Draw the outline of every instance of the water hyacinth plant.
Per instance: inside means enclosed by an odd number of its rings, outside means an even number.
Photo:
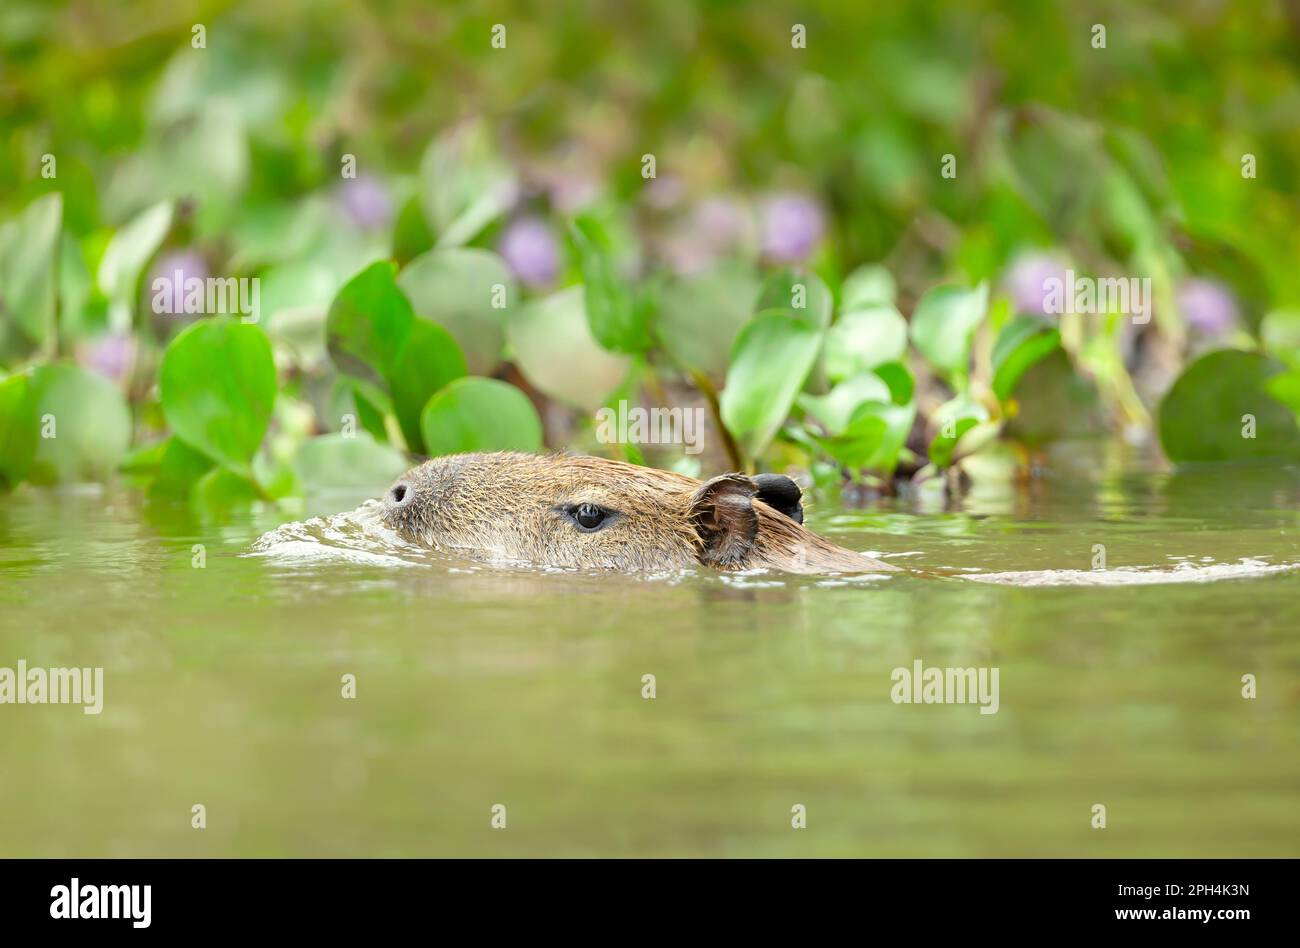
[[[1087,117],[1014,96],[983,114],[973,148],[947,144],[964,114],[940,93],[962,89],[957,76],[906,70],[882,117],[836,94],[854,80],[815,78],[839,41],[788,68],[779,141],[744,175],[704,140],[666,136],[653,151],[610,125],[523,134],[521,112],[491,108],[447,118],[405,163],[377,161],[382,149],[349,145],[345,119],[312,134],[297,124],[284,77],[304,63],[256,56],[257,42],[196,49],[183,35],[141,95],[146,126],[125,158],[103,141],[89,157],[50,151],[56,170],[21,143],[5,152],[5,169],[22,184],[0,203],[0,431],[0,479],[6,487],[128,474],[152,496],[237,502],[278,500],[349,481],[375,488],[414,458],[463,450],[569,448],[694,469],[682,452],[597,442],[594,412],[619,402],[707,406],[709,467],[799,469],[821,483],[856,481],[887,492],[985,477],[1022,477],[1056,441],[1116,431],[1158,447],[1170,462],[1298,455],[1295,274],[1248,236],[1229,259],[1216,259],[1213,215],[1187,186],[1187,155],[1162,156],[1154,130],[1102,133]],[[1094,312],[1053,304],[1048,285],[1070,273],[1095,283],[1139,277],[1151,284],[1149,322],[1113,301]],[[208,287],[256,280],[260,311],[186,312],[183,290],[192,279]],[[816,148],[838,137],[857,142],[848,174]],[[735,136],[758,134],[758,115],[743,111]],[[324,81],[313,94],[343,103],[344,92]],[[396,135],[376,118],[373,135]]]

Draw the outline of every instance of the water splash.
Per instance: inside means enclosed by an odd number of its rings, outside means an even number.
[[[960,578],[991,584],[1022,586],[1101,586],[1105,587],[1203,583],[1237,579],[1254,578],[1293,571],[1300,569],[1300,563],[1273,564],[1256,558],[1245,558],[1235,563],[1217,563],[1210,565],[1200,565],[1183,561],[1170,568],[1160,566],[1109,570],[1034,570],[965,575]]]
[[[331,560],[363,565],[406,567],[428,561],[428,551],[409,543],[383,524],[381,517],[382,505],[378,500],[368,500],[353,510],[326,517],[318,517],[284,524],[260,536],[245,555],[267,557],[281,562],[308,565]]]

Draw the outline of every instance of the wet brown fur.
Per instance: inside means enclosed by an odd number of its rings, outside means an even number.
[[[737,473],[703,482],[681,474],[600,458],[559,454],[539,455],[504,453],[458,455],[433,459],[409,471],[395,483],[414,493],[402,504],[393,503],[391,490],[385,497],[384,521],[406,539],[432,548],[552,567],[658,571],[703,565],[726,570],[769,569],[799,573],[865,572],[894,569],[879,561],[834,545],[755,497],[755,482]],[[615,513],[605,527],[591,534],[580,531],[559,509],[589,502]]]

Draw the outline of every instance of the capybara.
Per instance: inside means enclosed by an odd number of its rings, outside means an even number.
[[[683,474],[593,457],[562,454],[540,455],[504,452],[454,455],[432,459],[402,475],[383,497],[385,523],[407,540],[435,549],[547,567],[657,571],[703,566],[723,570],[765,569],[811,574],[894,570],[886,564],[834,544],[804,528],[801,492],[791,478],[773,474],[723,474],[703,482]]]

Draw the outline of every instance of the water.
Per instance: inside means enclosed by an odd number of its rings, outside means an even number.
[[[1300,561],[1300,469],[1244,467],[1171,474],[1114,459],[1018,487],[980,487],[960,503],[892,501],[857,511],[828,499],[810,509],[810,525],[852,549],[877,551],[907,572],[849,579],[694,573],[647,576],[543,572],[459,562],[408,547],[377,526],[368,509],[276,531],[250,556],[256,538],[287,521],[353,510],[363,497],[316,498],[306,508],[203,520],[185,508],[146,504],[128,489],[23,491],[0,504],[0,666],[103,666],[104,712],[94,717],[73,706],[0,705],[0,856],[449,855],[1300,856],[1300,574],[1284,568]],[[972,705],[892,704],[891,671],[920,659],[927,666],[997,666],[1001,707],[987,716]],[[1242,675],[1257,675],[1258,698],[1242,699]],[[1092,806],[1107,806],[1107,829],[1091,829]],[[193,805],[206,806],[207,829],[190,828]],[[806,806],[807,829],[790,828],[793,805]],[[507,830],[491,828],[493,805],[506,806]],[[356,675],[356,699],[341,697],[342,675]],[[1107,573],[1093,571],[1094,545],[1104,545]],[[657,698],[641,698],[646,674],[655,675]],[[194,544],[206,546],[206,566],[194,568]]]

